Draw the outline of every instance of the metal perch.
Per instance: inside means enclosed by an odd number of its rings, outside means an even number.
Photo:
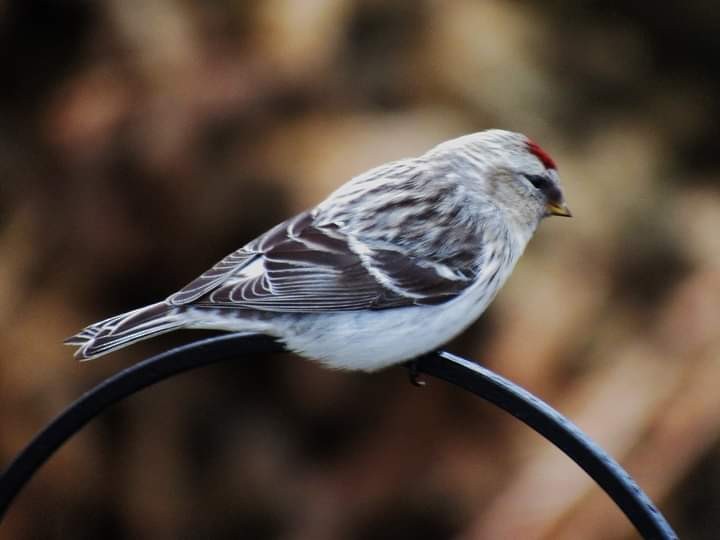
[[[468,360],[441,350],[424,356],[410,363],[413,379],[420,373],[434,376],[472,392],[515,416],[559,448],[589,474],[598,485],[602,487],[633,524],[642,537],[648,540],[677,539],[677,535],[652,502],[622,467],[569,420],[538,398],[512,382]],[[165,352],[134,365],[105,380],[78,399],[41,431],[15,459],[0,476],[0,522],[16,495],[39,468],[63,443],[106,408],[146,387],[180,373],[205,365],[237,358],[242,355],[283,351],[283,346],[269,337],[228,334],[199,341]]]

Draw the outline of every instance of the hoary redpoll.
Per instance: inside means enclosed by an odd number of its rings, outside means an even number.
[[[152,336],[186,327],[266,334],[277,338],[291,350],[336,368],[370,371],[411,359],[440,347],[477,319],[500,290],[542,218],[550,215],[571,216],[566,207],[553,160],[538,145],[522,134],[492,129],[444,142],[420,156],[388,163],[353,178],[316,207],[278,225],[230,255],[166,300],[93,324],[65,342],[79,347],[75,356],[88,360]]]

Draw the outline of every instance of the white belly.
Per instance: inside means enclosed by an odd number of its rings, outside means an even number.
[[[275,332],[288,348],[304,356],[318,360],[333,368],[368,371],[373,371],[414,358],[437,349],[460,333],[481,315],[504,282],[511,268],[507,268],[495,287],[490,291],[482,281],[452,301],[440,305],[409,307],[372,311],[350,312],[337,312],[330,314],[305,314],[300,317],[290,316],[274,322]]]

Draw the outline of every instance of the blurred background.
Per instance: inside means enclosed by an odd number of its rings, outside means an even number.
[[[714,1],[681,2],[453,0],[121,0],[91,1],[0,1],[0,464],[6,464],[59,410],[102,379],[153,353],[204,336],[198,332],[165,336],[91,363],[78,364],[61,341],[90,322],[163,298],[266,228],[314,204],[354,174],[387,160],[414,155],[445,139],[492,126],[529,133],[556,159],[575,218],[546,220],[512,277],[486,315],[448,348],[482,362],[541,396],[576,422],[631,472],[684,538],[715,539],[720,528],[720,150],[720,11]],[[352,539],[636,539],[625,517],[571,461],[519,422],[472,396],[433,379],[422,390],[409,385],[402,367],[371,375],[332,372],[291,355],[248,358],[191,372],[134,396],[93,422],[51,459],[17,499],[0,531],[0,539],[89,538],[123,539],[228,538],[307,540]]]

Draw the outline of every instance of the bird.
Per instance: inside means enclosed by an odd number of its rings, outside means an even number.
[[[479,318],[505,283],[542,219],[549,216],[570,216],[554,160],[535,141],[520,133],[491,128],[443,142],[421,155],[389,162],[352,178],[315,207],[284,221],[229,255],[165,300],[94,323],[64,342],[77,348],[75,355],[79,360],[90,360],[148,338],[180,329],[208,329],[273,336],[289,350],[335,369],[371,372],[410,360],[438,349]]]

